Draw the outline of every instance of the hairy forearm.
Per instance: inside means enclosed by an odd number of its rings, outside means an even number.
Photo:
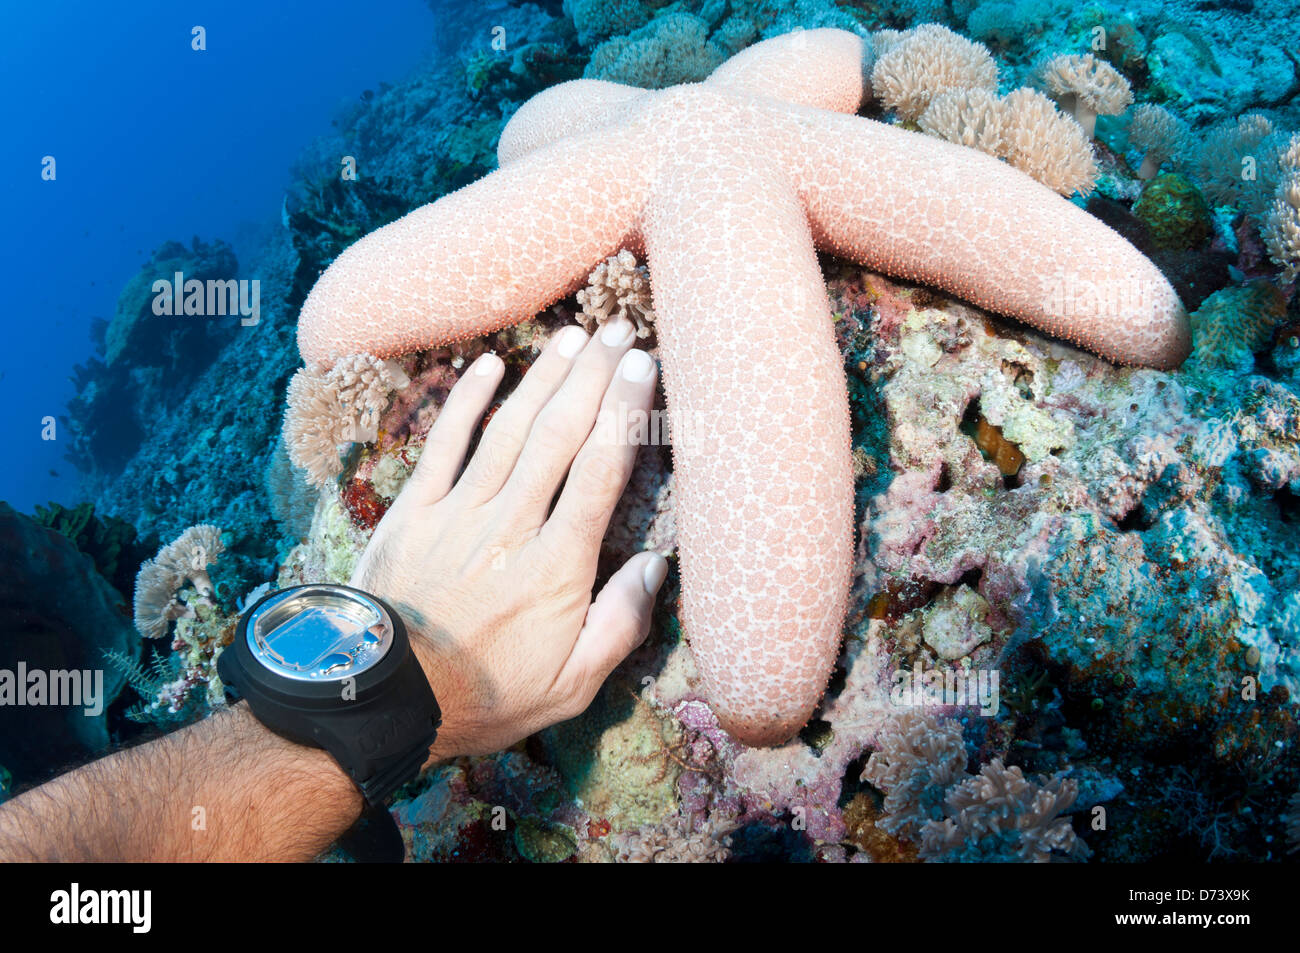
[[[293,744],[262,727],[242,703],[154,742],[113,754],[66,774],[0,805],[0,861],[32,860],[85,861],[125,860],[130,861],[287,861],[310,860],[346,830],[360,814],[363,800],[354,785],[326,752]]]

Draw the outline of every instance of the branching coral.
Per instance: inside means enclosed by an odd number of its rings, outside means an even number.
[[[405,374],[395,362],[381,360],[366,354],[353,354],[338,360],[329,371],[321,373],[310,367],[300,369],[289,383],[283,435],[293,465],[305,471],[312,485],[323,486],[341,472],[340,446],[376,440],[378,419],[393,390],[403,388],[408,381]]]
[[[648,338],[654,318],[648,269],[638,264],[634,255],[625,248],[597,266],[590,276],[588,287],[578,292],[576,297],[581,309],[577,319],[590,332],[609,321],[625,318],[635,324],[638,338]]]
[[[1087,844],[1076,837],[1069,819],[1058,816],[1072,806],[1079,792],[1075,780],[1052,779],[1042,787],[1025,778],[1019,766],[1005,767],[1000,759],[993,759],[979,774],[956,785],[944,800],[952,816],[926,824],[921,833],[921,857],[933,861],[1018,860],[1024,862],[1045,862],[1062,859],[1083,860],[1091,854]]]
[[[987,48],[936,24],[923,24],[903,34],[895,41],[890,37],[888,48],[876,61],[871,74],[872,86],[877,97],[906,120],[917,120],[936,96],[950,90],[976,88],[995,94],[997,87],[997,66]]]
[[[1142,104],[1135,109],[1129,131],[1129,141],[1132,146],[1143,153],[1143,159],[1137,174],[1139,179],[1148,180],[1154,177],[1162,165],[1179,152],[1183,145],[1187,132],[1186,124],[1162,106],[1151,104]]]
[[[1028,88],[1018,88],[1004,98],[1005,121],[1004,129],[1006,156],[1009,163],[1061,194],[1068,195],[1077,192],[1085,195],[1093,189],[1098,172],[1088,135],[1079,124],[1059,111],[1047,96]]]
[[[861,778],[885,793],[884,805],[887,815],[876,824],[887,832],[915,834],[924,824],[942,817],[941,807],[947,789],[966,776],[967,757],[960,723],[920,710],[905,712],[892,718],[881,731],[878,749],[871,754]]]
[[[1097,114],[1113,115],[1122,113],[1133,100],[1130,84],[1114,67],[1090,54],[1057,56],[1046,63],[1043,69],[1043,80],[1064,109],[1071,112],[1089,139],[1093,138]]]
[[[177,539],[163,547],[155,557],[142,565],[136,580],[134,617],[137,629],[147,638],[157,639],[166,635],[172,621],[187,614],[187,607],[176,598],[176,594],[188,581],[201,595],[209,596],[213,589],[206,569],[224,550],[219,527],[208,524],[200,524],[188,528]]]
[[[935,96],[918,120],[919,127],[928,134],[999,157],[1004,153],[1006,116],[1002,101],[992,92],[983,88],[965,88],[945,92]]]

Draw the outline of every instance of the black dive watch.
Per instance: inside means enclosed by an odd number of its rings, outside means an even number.
[[[371,808],[382,805],[394,791],[417,777],[435,739],[442,715],[432,690],[410,646],[406,628],[398,613],[377,596],[343,585],[311,584],[279,590],[262,598],[242,614],[233,641],[218,658],[217,672],[231,693],[247,701],[254,716],[271,731],[297,743],[326,750],[354,780]]]

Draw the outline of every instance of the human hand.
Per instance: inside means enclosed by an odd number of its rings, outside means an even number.
[[[631,471],[637,448],[627,434],[637,415],[651,408],[656,374],[655,362],[643,351],[632,349],[634,329],[628,321],[609,323],[591,338],[575,325],[555,335],[508,400],[495,412],[463,474],[456,478],[476,426],[490,404],[505,371],[500,358],[486,353],[464,371],[432,428],[414,473],[378,526],[350,582],[391,602],[406,621],[413,645],[443,711],[443,723],[430,760],[498,751],[542,728],[576,716],[586,708],[611,670],[647,636],[655,596],[668,571],[664,559],[656,553],[639,553],[613,574],[593,602],[592,593],[601,541]]]

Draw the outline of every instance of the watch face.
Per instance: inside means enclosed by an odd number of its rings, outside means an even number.
[[[326,585],[289,589],[266,600],[249,617],[246,630],[247,645],[254,657],[266,668],[288,678],[305,681],[333,681],[356,676],[379,663],[393,644],[393,623],[388,613],[379,603],[360,592]]]

